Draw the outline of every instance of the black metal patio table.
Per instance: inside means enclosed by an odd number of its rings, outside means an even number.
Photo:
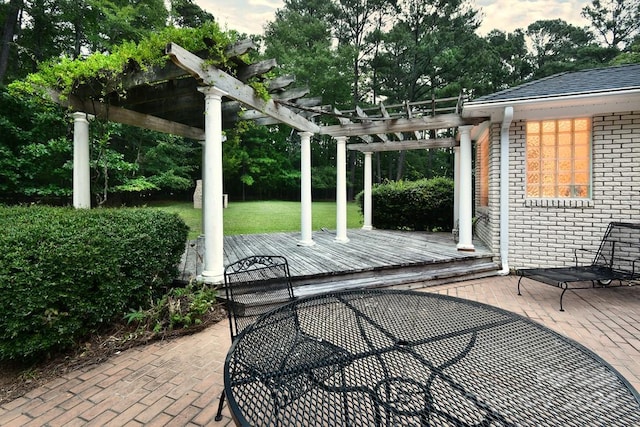
[[[521,316],[490,306],[457,298],[423,292],[382,290],[359,290],[326,294],[297,300],[262,316],[242,333],[230,348],[225,365],[225,388],[234,420],[239,425],[264,426],[579,426],[640,426],[640,396],[617,371],[585,347]]]

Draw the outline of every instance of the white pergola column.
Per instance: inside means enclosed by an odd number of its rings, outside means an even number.
[[[205,139],[203,159],[203,215],[204,253],[202,277],[206,283],[222,283],[224,271],[223,244],[224,237],[223,222],[223,182],[222,159],[222,111],[221,104],[222,98],[226,93],[214,87],[210,86],[197,89],[205,95]]]
[[[311,138],[313,134],[310,132],[300,132],[301,142],[301,239],[297,244],[301,246],[313,246],[315,243],[312,237],[312,195],[311,172]]]
[[[83,112],[75,112],[71,114],[74,121],[73,154],[73,207],[87,209],[91,207],[90,174],[90,155],[89,132],[89,122],[87,114]]]
[[[202,232],[201,236],[204,236],[204,228],[205,224],[204,224],[206,216],[205,201],[204,184],[206,181],[205,175],[206,153],[206,141],[200,141],[202,147],[201,170],[202,192],[201,197],[201,222]]]
[[[372,152],[364,152],[364,196],[363,205],[364,222],[362,228],[364,230],[373,230],[372,223]]]
[[[335,241],[345,243],[349,241],[347,234],[347,209],[346,166],[346,143],[347,137],[336,137],[337,145],[336,165],[337,173],[336,196],[336,234]]]
[[[460,189],[460,147],[457,145],[454,149],[454,201],[453,224],[453,228],[458,232],[459,222],[459,217]]]
[[[456,248],[461,251],[475,251],[472,241],[472,151],[472,145],[470,133],[473,126],[467,125],[458,127],[460,134],[460,160],[459,219],[459,240]]]

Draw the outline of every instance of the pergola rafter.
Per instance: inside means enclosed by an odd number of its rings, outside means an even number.
[[[305,118],[278,104],[272,99],[267,100],[260,98],[252,88],[230,75],[212,66],[207,66],[205,60],[173,43],[167,46],[166,52],[174,63],[186,71],[203,86],[215,86],[228,96],[256,110],[261,111],[269,116],[277,119],[281,122],[301,131],[319,133],[320,127]]]
[[[456,114],[445,114],[431,117],[399,118],[384,119],[359,123],[354,123],[325,126],[321,128],[320,133],[330,135],[335,137],[342,136],[350,137],[354,136],[384,134],[400,132],[412,132],[418,130],[435,130],[455,128],[464,124],[463,118]]]

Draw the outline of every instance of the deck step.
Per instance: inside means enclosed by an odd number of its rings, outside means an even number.
[[[483,258],[474,262],[464,261],[458,261],[443,263],[436,265],[418,266],[410,268],[405,267],[396,269],[379,270],[363,273],[347,274],[334,277],[318,277],[310,279],[294,278],[293,283],[295,295],[300,297],[313,295],[327,292],[363,288],[382,288],[413,289],[497,275],[500,266],[489,258]]]

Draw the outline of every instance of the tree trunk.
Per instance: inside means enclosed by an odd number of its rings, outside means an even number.
[[[404,151],[400,151],[397,164],[396,179],[396,181],[399,181],[403,179],[404,171],[404,166],[406,154],[406,151],[402,150]]]
[[[82,36],[83,32],[82,25],[79,21],[80,21],[78,18],[74,24],[74,59],[79,58],[81,53],[82,43]]]
[[[7,72],[9,60],[10,47],[15,33],[16,25],[20,11],[23,6],[23,0],[10,0],[6,18],[4,24],[0,49],[0,84],[2,84]]]

